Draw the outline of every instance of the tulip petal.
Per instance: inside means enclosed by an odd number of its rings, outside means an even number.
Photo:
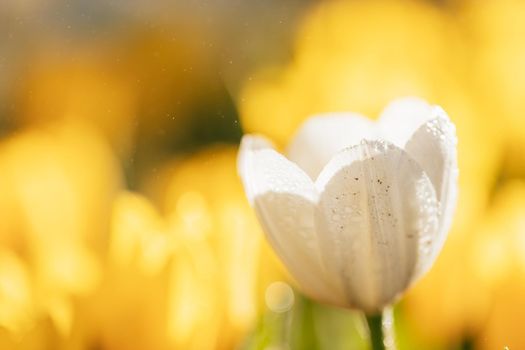
[[[334,293],[331,281],[327,281],[325,272],[321,263],[314,220],[315,204],[317,200],[317,193],[313,182],[299,167],[271,148],[270,143],[261,137],[247,135],[243,137],[239,154],[239,172],[248,196],[253,205],[265,232],[268,240],[291,274],[297,281],[305,293],[314,298],[334,304],[339,296]]]
[[[334,154],[343,149],[352,145],[358,144],[363,139],[373,139],[377,138],[375,125],[372,121],[358,114],[344,113],[334,113],[310,118],[301,126],[290,144],[288,148],[287,154],[290,159],[297,164],[313,179],[315,179],[324,166],[331,158]]]
[[[318,177],[316,186],[320,194],[315,220],[323,260],[328,270],[338,271],[340,286],[345,292],[349,306],[356,306],[368,312],[376,312],[391,302],[412,283],[421,270],[426,269],[438,227],[438,204],[431,181],[416,161],[403,150],[388,142],[376,141],[364,141],[358,145],[344,150],[333,157]]]
[[[448,232],[451,226],[457,198],[457,179],[458,171],[456,146],[457,142],[455,128],[444,110],[438,106],[432,106],[422,100],[415,98],[406,98],[392,102],[385,110],[380,119],[380,127],[383,132],[390,140],[403,149],[420,164],[433,183],[437,198],[440,204],[440,228],[437,234],[432,261],[436,258],[444,243]]]
[[[403,149],[405,144],[419,127],[432,118],[433,114],[432,106],[425,101],[415,97],[408,97],[395,100],[386,106],[378,120],[379,127],[388,140]]]
[[[450,121],[446,113],[439,107],[432,107],[434,117],[417,129],[405,146],[406,152],[418,162],[427,174],[432,182],[440,205],[440,228],[438,233],[437,242],[435,246],[434,257],[436,257],[445,241],[446,237],[451,225],[457,197],[457,178],[458,174],[457,153],[456,149],[457,141],[455,127]]]

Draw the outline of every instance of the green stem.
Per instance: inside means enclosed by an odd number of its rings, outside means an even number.
[[[383,330],[382,319],[383,321],[383,314],[377,314],[375,315],[366,315],[368,325],[370,332],[370,338],[372,347],[372,350],[385,350]]]

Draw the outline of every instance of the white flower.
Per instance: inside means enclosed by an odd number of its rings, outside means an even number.
[[[238,167],[248,197],[256,212],[270,243],[303,291],[312,298],[339,306],[359,308],[368,313],[375,313],[394,301],[407,288],[430,268],[443,245],[450,227],[457,195],[457,163],[455,127],[442,109],[415,98],[407,98],[392,102],[383,112],[377,123],[358,115],[342,113],[310,118],[300,128],[288,149],[287,158],[276,151],[268,140],[261,136],[247,135],[243,137],[239,154]]]

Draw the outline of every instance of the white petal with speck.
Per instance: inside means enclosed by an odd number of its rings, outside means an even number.
[[[333,282],[329,280],[321,264],[317,238],[315,232],[314,213],[317,194],[314,184],[310,179],[299,167],[271,148],[270,143],[262,137],[254,136],[244,136],[239,153],[239,170],[248,196],[254,207],[270,243],[278,255],[305,292],[312,297],[326,302],[335,303],[339,298],[332,286]]]
[[[337,154],[323,170],[315,184],[320,194],[316,219],[316,226],[323,258],[328,268],[339,272],[339,279],[349,304],[369,312],[376,312],[388,304],[410,285],[419,269],[425,268],[438,226],[438,205],[432,184],[423,170],[405,151],[387,142],[365,141]]]

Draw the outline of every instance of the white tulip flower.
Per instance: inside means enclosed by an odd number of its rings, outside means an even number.
[[[377,122],[355,114],[343,113],[312,117],[301,126],[288,148],[287,157],[277,152],[265,137],[253,135],[244,135],[239,152],[238,166],[247,196],[254,208],[271,245],[305,294],[317,300],[343,307],[360,309],[369,314],[376,314],[395,301],[408,287],[429,270],[443,245],[450,227],[457,197],[457,157],[455,128],[443,109],[415,98],[405,98],[393,102],[386,108]]]

